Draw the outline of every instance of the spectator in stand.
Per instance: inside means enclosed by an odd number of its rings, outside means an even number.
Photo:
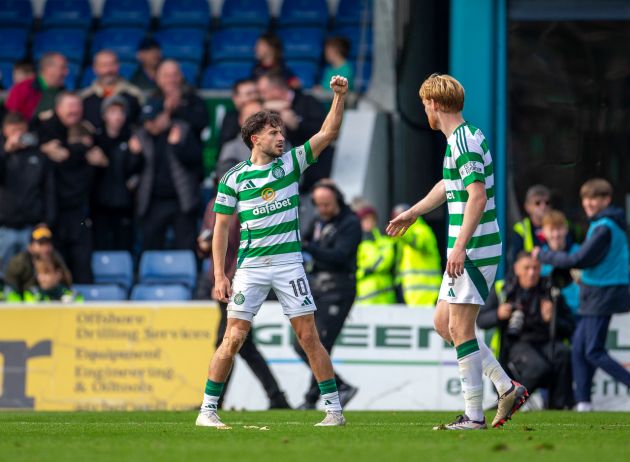
[[[250,79],[243,79],[235,82],[232,88],[232,93],[231,97],[235,108],[226,112],[222,122],[220,134],[220,142],[219,151],[224,144],[232,140],[236,137],[240,137],[241,125],[244,120],[238,115],[244,105],[252,101],[258,101],[259,97],[256,82]]]
[[[283,54],[283,48],[281,40],[275,35],[271,33],[265,33],[258,38],[255,47],[255,53],[256,61],[252,70],[251,77],[253,80],[257,80],[264,75],[272,73],[281,75],[289,87],[296,89],[301,87],[301,83],[298,77],[289,69],[284,61]]]
[[[396,282],[399,301],[410,306],[431,307],[435,306],[438,298],[442,275],[441,259],[435,235],[432,229],[422,217],[418,217],[415,223],[410,226],[405,234],[396,238]],[[398,204],[392,209],[391,220],[410,208],[409,204]]]
[[[286,128],[286,139],[294,146],[299,146],[317,132],[321,126],[326,116],[326,111],[317,99],[298,90],[291,90],[282,74],[270,73],[259,78],[257,82],[259,92],[264,102],[264,108],[279,112]],[[304,174],[300,189],[301,193],[310,191],[315,183],[320,180],[329,177],[332,167],[333,153],[324,151],[316,164],[312,165]],[[325,149],[332,150],[332,146]]]
[[[498,328],[500,333],[500,349],[499,360],[512,377],[520,382],[531,392],[538,388],[548,388],[548,407],[552,409],[570,409],[573,405],[571,362],[571,348],[564,342],[571,337],[574,326],[574,320],[562,296],[558,297],[555,308],[552,301],[549,281],[540,275],[540,263],[529,253],[522,251],[518,256],[513,270],[515,275],[511,284],[506,284],[501,291],[491,291],[487,303],[481,308],[477,321],[478,326],[483,329]],[[555,309],[555,326],[551,325]]]
[[[324,56],[327,64],[324,69],[322,74],[322,78],[319,86],[321,90],[331,92],[330,86],[330,82],[333,76],[340,75],[344,77],[348,80],[349,90],[353,91],[354,71],[352,66],[348,59],[350,45],[349,41],[343,37],[331,37],[325,40],[324,52]]]
[[[541,251],[567,252],[570,255],[575,254],[580,248],[579,244],[570,243],[568,221],[566,217],[562,212],[555,210],[551,210],[543,216],[542,225],[543,234],[546,244],[542,246]],[[560,290],[572,313],[576,316],[579,308],[579,288],[578,283],[574,281]],[[543,264],[541,271],[542,277],[550,277],[555,267],[549,264]],[[571,275],[577,275],[580,271],[574,271]]]
[[[515,260],[515,258],[521,251],[532,252],[535,247],[544,245],[545,241],[542,229],[542,220],[544,216],[551,208],[551,192],[546,186],[540,185],[533,185],[526,192],[524,207],[527,215],[523,220],[514,224],[510,242],[510,247],[508,257],[508,263],[512,264]]]
[[[209,126],[209,118],[205,102],[196,94],[196,90],[192,87],[185,83],[179,64],[173,60],[167,59],[159,65],[156,76],[157,89],[154,95],[154,97],[163,99],[163,104],[164,110],[169,116],[173,120],[177,119],[186,122],[196,137],[201,140],[202,132]]]
[[[582,205],[590,223],[586,238],[577,252],[572,254],[566,252],[534,250],[534,255],[539,254],[540,261],[558,268],[569,269],[573,268],[582,269],[580,293],[579,320],[573,340],[573,365],[577,411],[592,411],[591,395],[594,373],[600,368],[618,382],[630,388],[630,372],[609,355],[606,346],[608,330],[612,315],[630,311],[630,294],[628,288],[630,280],[629,270],[630,262],[625,217],[622,209],[611,206],[613,191],[611,184],[604,179],[594,178],[583,184],[580,190]]]
[[[131,251],[133,246],[133,194],[143,163],[140,146],[137,138],[131,138],[131,130],[127,121],[128,102],[121,94],[109,97],[103,101],[101,111],[104,124],[103,130],[95,136],[96,145],[101,148],[108,160],[107,166],[96,167],[92,198],[92,210],[94,245],[95,250],[124,250]]]
[[[5,104],[6,108],[10,111],[15,112],[19,112],[25,119],[29,121],[41,113],[49,111],[54,108],[56,96],[64,89],[64,82],[68,72],[67,60],[63,55],[55,52],[50,52],[43,55],[39,63],[39,74],[15,84],[9,91]]]
[[[160,46],[158,42],[151,38],[145,38],[140,44],[136,56],[139,66],[130,79],[130,83],[144,91],[154,90],[157,88],[156,81],[157,68],[162,60],[162,55]]]
[[[84,119],[91,123],[97,130],[103,126],[102,111],[102,103],[107,98],[117,95],[125,99],[127,106],[127,120],[129,124],[134,124],[138,117],[140,107],[143,101],[143,95],[140,89],[131,84],[119,75],[120,66],[117,55],[109,50],[102,50],[95,54],[93,61],[93,70],[96,78],[92,84],[80,93],[83,103]]]
[[[30,237],[30,242],[27,249],[14,257],[9,263],[5,276],[5,283],[14,295],[12,301],[17,301],[22,300],[23,293],[37,284],[35,265],[37,261],[41,260],[53,262],[55,266],[61,268],[62,277],[61,282],[68,287],[72,285],[72,277],[61,256],[54,248],[52,242],[52,233],[49,227],[43,224],[40,224],[34,227]]]
[[[202,148],[199,139],[194,133],[190,124],[183,120],[172,120],[170,111],[165,109],[161,99],[150,99],[141,112],[142,128],[136,133],[144,160],[144,167],[141,174],[137,195],[137,211],[141,221],[144,250],[164,250],[167,229],[173,225],[174,237],[173,247],[177,249],[196,249],[196,211],[199,206],[200,196],[199,186],[201,181],[202,163]]]
[[[28,79],[35,78],[35,69],[33,63],[30,61],[25,60],[23,61],[19,61],[14,64],[13,69],[12,76],[14,85]]]
[[[244,142],[240,133],[222,146],[215,169],[217,181],[221,179],[226,172],[240,162],[248,160],[251,156],[251,151]],[[262,104],[256,100],[243,104],[239,111],[237,124],[241,125],[251,116],[262,110]],[[287,149],[285,144],[285,151]]]
[[[93,180],[94,167],[105,167],[108,163],[108,159],[100,148],[94,145],[94,128],[90,123],[83,120],[83,107],[81,98],[75,93],[65,92],[58,95],[53,113],[40,114],[38,122],[38,131],[41,145],[40,149],[53,161],[57,209],[57,215],[54,227],[56,245],[71,269],[75,282],[88,284],[92,282],[91,261],[92,246],[91,223],[88,214],[89,199]]]
[[[0,274],[5,269],[8,262],[14,255],[22,251],[28,246],[33,226],[42,222],[53,223],[55,211],[53,177],[52,167],[46,157],[39,149],[36,136],[28,131],[28,124],[21,114],[11,111],[3,120],[0,153]]]
[[[59,262],[48,259],[35,260],[35,274],[36,284],[30,287],[22,293],[21,301],[25,303],[32,303],[58,301],[63,303],[82,302],[84,297],[73,292],[68,285],[64,284],[64,269]],[[16,297],[10,292],[8,296],[10,301]]]
[[[395,239],[381,233],[378,228],[377,210],[372,206],[368,204],[360,208],[356,213],[360,220],[363,233],[363,237],[357,251],[357,270],[356,274],[357,284],[356,304],[361,305],[383,305],[396,303],[396,296],[394,284],[395,252]]]

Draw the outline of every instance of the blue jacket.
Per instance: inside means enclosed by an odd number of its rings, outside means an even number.
[[[612,265],[617,266],[616,255],[621,258],[623,254],[617,246],[621,246],[627,250],[627,239],[621,244],[618,239],[613,239],[613,229],[601,223],[603,218],[607,218],[619,228],[615,233],[620,230],[625,237],[625,218],[622,210],[615,207],[609,207],[591,218],[591,227],[586,240],[576,253],[570,254],[563,252],[542,251],[539,258],[542,263],[550,264],[555,267],[568,269],[572,268],[587,269],[592,274],[604,273],[608,266]],[[594,285],[587,284],[583,279],[580,290],[580,315],[603,316],[630,311],[630,295],[628,284],[620,284],[614,283],[609,285],[598,283]],[[598,222],[597,226],[592,226],[594,222]],[[613,250],[613,240],[615,245]]]

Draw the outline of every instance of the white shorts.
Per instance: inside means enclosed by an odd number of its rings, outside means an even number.
[[[466,265],[463,275],[456,278],[451,278],[446,272],[444,273],[438,299],[447,301],[448,303],[459,304],[471,304],[484,305],[494,282],[498,266],[492,265],[478,267]]]
[[[239,268],[236,272],[232,284],[232,294],[227,307],[228,317],[245,320],[251,322],[266,299],[270,289],[273,289],[283,309],[283,313],[290,319],[315,312],[316,308],[305,273],[303,266],[299,263],[257,268]]]

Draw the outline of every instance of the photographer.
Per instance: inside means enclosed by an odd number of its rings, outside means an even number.
[[[540,277],[541,265],[529,252],[519,252],[513,267],[515,278],[500,291],[491,293],[487,303],[481,309],[477,322],[481,329],[499,328],[501,343],[499,360],[515,379],[523,384],[531,392],[538,388],[548,388],[548,407],[552,409],[563,409],[572,408],[573,402],[571,364],[571,349],[562,342],[571,336],[574,325],[573,318],[562,297],[558,296],[555,308],[555,319],[549,280]]]
[[[0,274],[5,268],[10,258],[23,250],[28,246],[32,229],[35,224],[42,222],[52,222],[54,210],[53,174],[48,160],[38,148],[37,136],[28,132],[27,122],[21,114],[12,111],[5,116],[2,127],[2,140],[0,144]]]

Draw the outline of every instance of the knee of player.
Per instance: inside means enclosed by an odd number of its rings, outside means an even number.
[[[247,332],[243,330],[234,327],[228,332],[226,334],[221,345],[217,351],[221,358],[222,359],[230,359],[234,357],[238,352],[242,346],[247,336]]]
[[[304,350],[307,351],[311,350],[317,346],[319,342],[319,338],[316,331],[312,330],[307,330],[307,331],[296,333],[299,343]]]

